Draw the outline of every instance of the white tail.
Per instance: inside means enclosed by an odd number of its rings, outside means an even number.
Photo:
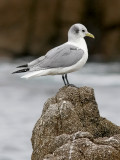
[[[27,74],[21,77],[22,78],[28,79],[28,78],[40,76],[45,75],[45,71],[43,70],[39,71],[35,71]]]

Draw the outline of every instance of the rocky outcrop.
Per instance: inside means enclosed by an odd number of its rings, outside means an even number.
[[[111,122],[104,118],[100,116],[97,104],[95,100],[94,92],[93,88],[85,87],[78,88],[69,86],[64,86],[66,87],[61,88],[57,94],[46,102],[43,109],[42,114],[40,118],[37,122],[33,130],[32,139],[32,148],[33,146],[32,160],[94,160],[119,160],[120,154],[120,128]]]
[[[120,33],[120,21],[119,23],[120,15],[120,10],[119,8],[120,4],[120,0],[97,0],[99,1],[93,0],[74,0],[76,1],[68,0],[63,1],[59,0],[22,0],[18,1],[14,0],[4,1],[6,0],[1,0],[0,3],[0,56],[8,56],[35,55],[39,56],[46,53],[50,49],[58,45],[59,45],[67,40],[67,32],[70,26],[75,23],[82,23],[86,25],[89,31],[95,35],[96,39],[95,41],[89,40],[88,43],[89,48],[89,52],[93,58],[100,60],[100,58],[103,60],[119,60],[120,58],[119,50],[120,38],[119,39]]]

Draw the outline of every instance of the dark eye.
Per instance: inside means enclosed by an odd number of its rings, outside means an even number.
[[[82,30],[82,32],[85,32],[85,30]]]

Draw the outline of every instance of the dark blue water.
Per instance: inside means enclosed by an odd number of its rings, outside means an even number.
[[[1,60],[0,63],[0,160],[30,160],[31,152],[32,154],[32,149],[30,139],[32,134],[32,130],[38,118],[40,117],[44,102],[50,97],[56,94],[56,93],[63,84],[61,76],[53,76],[43,77],[32,79],[27,80],[21,79],[19,75],[11,75],[10,73],[14,71],[16,66],[21,62],[11,61],[5,61]],[[89,86],[94,88],[97,101],[101,116],[105,117],[113,122],[118,125],[120,125],[120,67],[120,63],[107,63],[109,64],[88,63],[82,70],[68,75],[69,81],[77,86]]]

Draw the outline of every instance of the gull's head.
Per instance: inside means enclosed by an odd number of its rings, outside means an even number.
[[[75,24],[71,26],[68,32],[68,41],[75,41],[81,38],[84,38],[86,36],[93,38],[94,38],[94,35],[93,35],[87,31],[87,29],[84,25],[77,23],[79,24]]]

